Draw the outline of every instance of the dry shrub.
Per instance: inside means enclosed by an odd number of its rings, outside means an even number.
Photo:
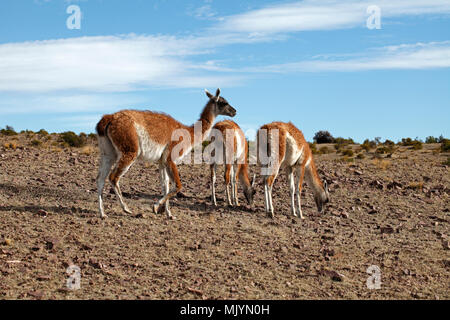
[[[450,152],[450,139],[442,139],[441,152]]]
[[[350,149],[346,149],[342,151],[342,155],[349,157],[353,157],[354,155],[354,154],[353,150],[349,148]]]
[[[16,142],[5,142],[3,145],[4,148],[6,149],[10,149],[15,150],[18,146]]]
[[[85,146],[81,148],[80,153],[84,155],[90,155],[94,153],[95,152],[95,148],[92,146]]]
[[[342,157],[340,160],[343,162],[351,163],[354,162],[354,158],[346,156]]]
[[[58,153],[63,151],[63,149],[58,146],[52,146],[50,150],[53,152]]]
[[[328,154],[332,152],[332,150],[330,150],[327,146],[323,146],[325,147],[320,148],[319,153],[322,154]]]
[[[31,141],[31,145],[33,146],[38,147],[42,145],[42,141],[35,139]]]
[[[152,165],[151,164],[150,162],[144,162],[143,166],[145,167],[143,168],[148,168]]]
[[[310,149],[313,154],[318,154],[319,152],[317,149],[316,143],[309,143],[309,145]]]
[[[422,181],[418,182],[411,182],[408,186],[409,189],[418,190],[422,190],[424,185],[424,182]]]
[[[391,166],[391,161],[384,159],[374,159],[372,163],[373,163],[374,166],[381,170],[385,170]]]

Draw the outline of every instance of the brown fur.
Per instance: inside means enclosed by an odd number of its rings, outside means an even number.
[[[297,187],[300,195],[301,193],[305,173],[307,174],[315,193],[315,197],[322,199],[324,193],[328,197],[328,191],[325,191],[323,183],[318,174],[314,161],[312,152],[301,131],[294,126],[291,122],[287,123],[281,122],[273,122],[268,124],[261,126],[260,130],[267,130],[268,149],[268,153],[272,152],[270,145],[270,141],[275,137],[270,133],[274,130],[278,130],[279,136],[279,149],[273,151],[278,152],[278,163],[274,163],[274,171],[272,175],[267,176],[265,182],[269,188],[271,194],[271,190],[280,168],[286,169],[288,175],[296,171],[298,176],[298,183]],[[303,149],[302,159],[301,163],[297,162],[292,166],[284,162],[287,149],[287,143],[290,143],[287,137],[288,135],[292,137],[297,148],[299,150]],[[258,148],[264,146],[260,146],[259,135],[258,136]],[[306,166],[309,160],[309,165],[307,168]],[[293,207],[292,209],[295,215],[295,210]],[[327,199],[323,201],[328,201]]]
[[[96,130],[99,136],[105,136],[106,132],[106,127],[108,126],[112,119],[113,118],[112,115],[104,115],[101,120],[100,120],[96,126]]]
[[[224,143],[228,146],[232,146],[235,154],[237,150],[237,140],[235,135],[233,135],[234,142],[227,141],[226,130],[231,130],[236,131],[241,138],[244,142],[244,158],[242,164],[238,164],[237,169],[236,176],[245,186],[250,187],[250,180],[248,176],[248,143],[242,130],[234,121],[230,120],[225,120],[215,124],[213,128],[221,131],[224,139]],[[229,176],[231,165],[227,164],[225,174],[226,184],[229,184],[230,177]]]
[[[123,201],[119,185],[120,178],[136,160],[139,155],[140,147],[140,138],[136,129],[136,124],[143,128],[151,141],[159,145],[164,150],[159,160],[158,160],[161,172],[166,172],[169,177],[175,184],[175,189],[166,194],[154,207],[154,212],[158,211],[160,205],[165,204],[167,215],[171,217],[167,201],[181,190],[182,186],[175,162],[179,159],[172,159],[172,150],[180,142],[172,140],[172,133],[177,129],[184,129],[188,131],[191,138],[190,144],[184,147],[191,147],[197,139],[194,139],[194,125],[188,127],[166,114],[148,111],[124,110],[113,114],[103,116],[96,128],[100,138],[106,136],[107,141],[101,140],[102,155],[101,168],[97,180],[99,195],[99,204],[101,216],[104,217],[102,200],[103,178],[111,163],[111,157],[116,158],[116,163],[109,175],[109,179],[113,186],[125,212],[130,212]],[[220,96],[219,88],[214,96],[207,92],[209,99],[201,114],[200,120],[202,124],[202,135],[199,142],[204,140],[212,126],[216,116],[222,114],[232,116],[236,115],[236,110],[230,106],[226,100]],[[109,154],[112,146],[116,149],[115,155]]]
[[[242,130],[236,123],[230,120],[225,120],[215,124],[213,128],[221,132],[223,138],[223,142],[226,151],[232,150],[233,154],[225,155],[224,160],[231,157],[235,157],[237,151],[238,143],[235,133],[239,135],[240,139],[243,143],[244,153],[242,158],[238,160],[235,166],[236,171],[233,178],[231,175],[232,164],[225,163],[225,170],[224,177],[227,190],[227,197],[228,195],[228,191],[232,178],[236,181],[240,181],[244,188],[244,193],[250,204],[253,202],[253,196],[254,192],[248,175],[248,143]],[[211,183],[214,184],[215,178],[215,164],[210,165]],[[236,199],[236,203],[238,205],[237,186],[235,186],[233,197]],[[229,142],[229,137],[226,132],[233,132],[233,140]],[[215,204],[214,186],[212,186],[212,200]]]

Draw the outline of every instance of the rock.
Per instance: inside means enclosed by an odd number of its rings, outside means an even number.
[[[384,188],[384,184],[378,180],[375,180],[370,183],[369,184],[369,185],[378,189],[383,190]]]
[[[393,181],[387,185],[387,188],[390,189],[394,189],[401,190],[403,186],[402,184],[396,181]]]
[[[49,214],[48,212],[42,209],[38,210],[37,213],[38,215],[43,217],[47,217]]]
[[[319,275],[327,276],[331,278],[331,280],[335,281],[336,282],[343,282],[345,278],[345,276],[337,271],[323,269],[319,271]]]
[[[46,243],[45,243],[47,251],[48,250],[54,250],[59,242],[60,240],[58,238],[50,237],[45,239],[44,239]]]
[[[13,244],[13,240],[8,238],[7,238],[4,240],[4,244],[8,246],[11,246]]]
[[[81,249],[84,250],[88,251],[92,251],[93,248],[91,246],[84,244],[82,246],[81,244]]]
[[[385,226],[387,227],[382,227],[380,228],[381,234],[391,234],[395,232],[395,230],[390,226]]]
[[[90,258],[89,261],[89,265],[91,265],[93,267],[97,269],[103,269],[104,267],[104,265],[95,258]]]
[[[31,291],[27,293],[27,295],[37,299],[41,299],[44,295],[44,293],[42,291],[38,290],[34,291]]]

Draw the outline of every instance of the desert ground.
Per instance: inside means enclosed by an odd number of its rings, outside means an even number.
[[[318,213],[310,190],[306,185],[302,196],[304,220],[291,216],[287,180],[284,174],[279,175],[274,187],[275,219],[269,219],[264,210],[262,179],[258,175],[255,205],[248,207],[240,188],[240,207],[226,207],[222,167],[218,175],[218,207],[211,206],[208,165],[181,165],[179,169],[184,187],[183,196],[171,202],[172,212],[178,219],[169,221],[164,214],[153,214],[151,207],[161,194],[157,167],[143,162],[136,163],[121,181],[122,190],[132,214],[124,213],[108,184],[105,190],[105,210],[109,217],[103,220],[98,217],[96,179],[99,154],[93,137],[82,149],[58,145],[56,135],[42,136],[22,133],[16,136],[0,136],[0,299],[450,299],[450,228],[450,178],[447,153],[439,152],[440,144],[425,144],[420,151],[398,145],[390,155],[361,151],[362,157],[344,157],[329,146],[331,153],[314,155],[321,177],[329,182],[331,201],[322,215]],[[81,272],[80,290],[71,290],[66,287],[67,267],[77,265]],[[380,289],[369,289],[366,283],[369,276],[367,269],[374,264],[380,271]],[[251,166],[252,175],[259,172],[257,166]]]

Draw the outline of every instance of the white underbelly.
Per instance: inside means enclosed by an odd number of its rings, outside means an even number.
[[[156,162],[161,159],[163,153],[166,147],[165,145],[161,145],[150,138],[146,130],[140,125],[136,124],[135,126],[139,139],[139,157],[146,161],[152,162]]]

